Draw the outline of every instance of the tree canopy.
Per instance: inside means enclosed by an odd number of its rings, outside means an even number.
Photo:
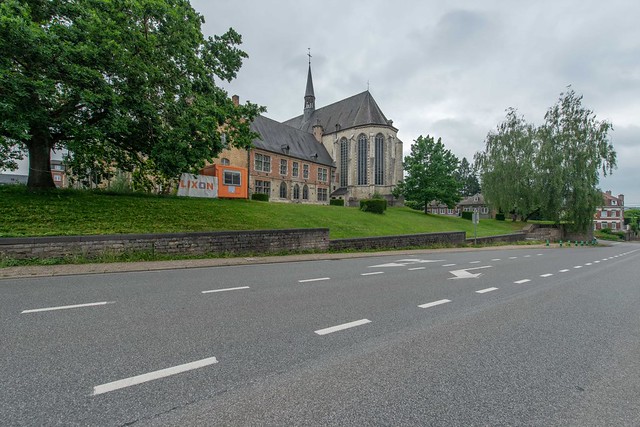
[[[609,122],[597,120],[594,112],[582,106],[582,96],[578,96],[570,87],[567,92],[561,94],[556,104],[547,111],[544,124],[537,128],[527,122],[513,109],[509,109],[505,121],[499,125],[497,132],[487,135],[485,151],[476,154],[476,161],[481,171],[483,193],[491,206],[504,211],[514,211],[525,218],[533,212],[539,211],[544,218],[558,222],[565,222],[576,232],[586,232],[591,228],[596,206],[601,205],[602,197],[598,186],[600,173],[610,174],[616,165],[616,154],[608,136],[613,127]]]
[[[461,188],[460,193],[462,197],[472,196],[481,192],[481,188],[478,179],[475,165],[470,164],[466,157],[463,157],[456,172],[456,178],[460,183]]]
[[[221,36],[205,39],[201,30],[203,19],[186,0],[85,0],[74,2],[59,0],[5,0],[0,3],[0,166],[15,167],[15,160],[28,151],[30,168],[28,183],[29,188],[54,187],[49,168],[51,149],[68,149],[73,170],[80,174],[87,170],[105,172],[115,167],[127,171],[137,171],[139,177],[173,178],[182,172],[193,171],[212,159],[229,144],[247,148],[255,136],[249,129],[250,122],[263,108],[250,103],[236,107],[225,91],[216,85],[215,79],[231,81],[248,55],[238,48],[242,37],[231,28]]]
[[[424,202],[426,211],[426,206],[432,201],[445,204],[452,208],[460,199],[460,181],[456,179],[456,172],[460,161],[450,150],[446,149],[440,138],[436,141],[430,135],[425,136],[419,136],[411,147],[411,154],[404,159],[404,169],[407,175],[404,181],[399,184],[397,191],[403,195],[406,200]]]

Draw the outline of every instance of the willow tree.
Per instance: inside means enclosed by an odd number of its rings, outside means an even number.
[[[557,222],[566,221],[574,231],[583,233],[591,229],[594,214],[597,206],[602,204],[602,196],[598,187],[600,172],[605,176],[611,173],[616,166],[616,153],[608,137],[613,125],[607,121],[598,121],[593,111],[582,106],[583,97],[577,95],[570,87],[567,92],[561,94],[556,104],[547,111],[544,124],[539,128],[540,148],[537,164],[540,173],[538,190],[543,216]]]
[[[492,207],[505,213],[512,212],[520,216],[525,220],[534,212],[538,210],[538,196],[536,192],[537,173],[535,163],[538,154],[539,146],[534,126],[526,122],[523,116],[518,115],[517,109],[509,108],[504,121],[498,125],[496,131],[488,134],[485,140],[485,151],[476,154],[475,158],[476,164],[480,172],[483,196]]]
[[[115,167],[126,171],[141,170],[143,174],[173,177],[182,172],[196,169],[215,156],[229,143],[242,147],[248,146],[255,135],[250,132],[249,123],[263,108],[249,103],[236,107],[225,91],[216,85],[215,79],[232,81],[247,55],[238,48],[242,37],[232,29],[221,36],[205,39],[201,30],[203,19],[186,0],[2,0],[0,4],[0,166],[14,167],[16,159],[29,153],[29,188],[54,188],[50,172],[50,151],[56,149],[67,149],[72,154],[71,161],[76,172],[91,170],[105,171]]]

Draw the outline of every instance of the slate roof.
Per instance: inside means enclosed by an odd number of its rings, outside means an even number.
[[[336,131],[336,124],[339,124],[341,130],[363,125],[378,125],[391,126],[369,91],[367,91],[361,93],[321,108],[315,110],[308,121],[304,122],[304,116],[302,115],[295,117],[284,122],[284,124],[306,132],[312,132],[312,126],[318,123],[323,127],[325,133],[332,133]]]
[[[323,164],[329,166],[333,166],[334,162],[322,143],[318,142],[312,134],[292,127],[260,115],[255,118],[251,125],[251,129],[261,135],[261,139],[256,139],[252,142],[256,148],[280,154],[285,154],[306,161]],[[288,145],[288,154],[285,150]]]
[[[482,194],[479,193],[472,196],[470,196],[464,199],[457,204],[460,206],[465,206],[482,205],[486,204],[484,198]],[[474,200],[477,196],[478,200],[476,201]]]

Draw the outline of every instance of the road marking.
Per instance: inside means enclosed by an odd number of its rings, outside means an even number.
[[[243,287],[238,287],[228,288],[218,289],[203,291],[201,292],[202,294],[211,293],[221,292],[238,290],[247,289],[251,288],[248,286],[241,286]]]
[[[100,306],[110,304],[115,304],[115,300],[110,302],[99,302],[82,304],[62,306],[44,308],[24,310],[20,313],[22,314],[50,311],[69,309],[80,308],[85,307]]]
[[[452,301],[447,299],[443,299],[441,300],[440,300],[424,304],[420,305],[417,306],[420,308],[428,308],[443,304],[451,302]]]
[[[477,264],[481,262],[479,261],[472,261],[468,263],[472,264]]]
[[[561,273],[569,272],[571,270],[567,269],[563,269],[558,271]]]
[[[376,271],[378,272],[361,273],[361,276],[366,276],[373,275],[384,274],[384,272],[380,271]]]
[[[372,266],[369,266],[369,268],[374,268],[393,267],[405,267],[406,265],[407,264],[399,263],[387,263],[385,264],[376,265]]]
[[[426,267],[413,267],[415,268],[410,268],[408,269],[409,271],[422,270],[426,269]]]
[[[577,269],[579,269],[583,267],[581,266],[575,266],[572,268]]]
[[[330,278],[328,277],[322,277],[324,278],[306,279],[297,281],[300,283],[312,282],[319,281],[323,281],[330,280]]]
[[[602,261],[606,261],[609,259],[605,258],[603,259],[602,260]]]
[[[539,276],[544,278],[548,277],[553,276],[553,274],[549,273],[547,274],[543,274]]]
[[[485,293],[497,290],[499,289],[495,287],[490,287],[492,288],[488,288],[476,291],[476,293],[482,294]]]
[[[502,259],[497,258],[495,259],[490,260],[492,261],[499,261]]]
[[[523,257],[527,258],[531,257],[531,255],[526,255]]]
[[[493,267],[491,266],[480,266],[482,267],[469,268],[451,271],[449,272],[455,276],[456,277],[449,278],[449,280],[460,279],[471,278],[475,278],[479,277],[482,273],[473,274],[468,271],[475,270],[489,268]]]
[[[441,265],[444,267],[454,266],[457,264],[444,264],[446,265]]]
[[[598,260],[593,262],[596,263],[596,264],[602,262]]]
[[[367,319],[362,319],[360,320],[351,322],[335,326],[314,331],[317,335],[324,335],[335,332],[355,327],[366,324],[372,322]]]
[[[524,279],[516,281],[513,283],[517,284],[521,284],[526,283],[532,281],[529,279]]]
[[[517,259],[517,257],[509,257],[509,259]]]
[[[591,264],[593,263],[587,263],[584,265],[589,266],[593,265]]]
[[[538,254],[535,255],[537,256],[542,256],[543,254],[542,253],[538,253]]]
[[[218,363],[215,357],[211,357],[205,359],[155,371],[148,373],[96,386],[93,389],[93,396],[113,391],[127,387],[158,379],[166,377],[202,367]]]

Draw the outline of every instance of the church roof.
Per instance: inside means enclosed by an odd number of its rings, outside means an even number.
[[[306,89],[305,93],[305,97],[307,96],[311,96],[315,97],[314,92],[312,77],[310,65],[309,66]]]
[[[261,138],[253,140],[253,145],[257,148],[280,154],[284,154],[306,161],[323,164],[329,166],[333,166],[333,160],[322,143],[318,142],[312,134],[299,130],[263,116],[259,115],[254,120],[251,125],[251,130],[260,134]]]
[[[303,115],[298,116],[284,122],[284,124],[307,132],[312,132],[312,127],[317,124],[323,126],[325,133],[331,133],[336,131],[336,124],[342,130],[358,126],[367,125],[379,125],[390,126],[389,122],[368,90],[359,94],[350,97],[329,105],[315,110],[305,123]]]

